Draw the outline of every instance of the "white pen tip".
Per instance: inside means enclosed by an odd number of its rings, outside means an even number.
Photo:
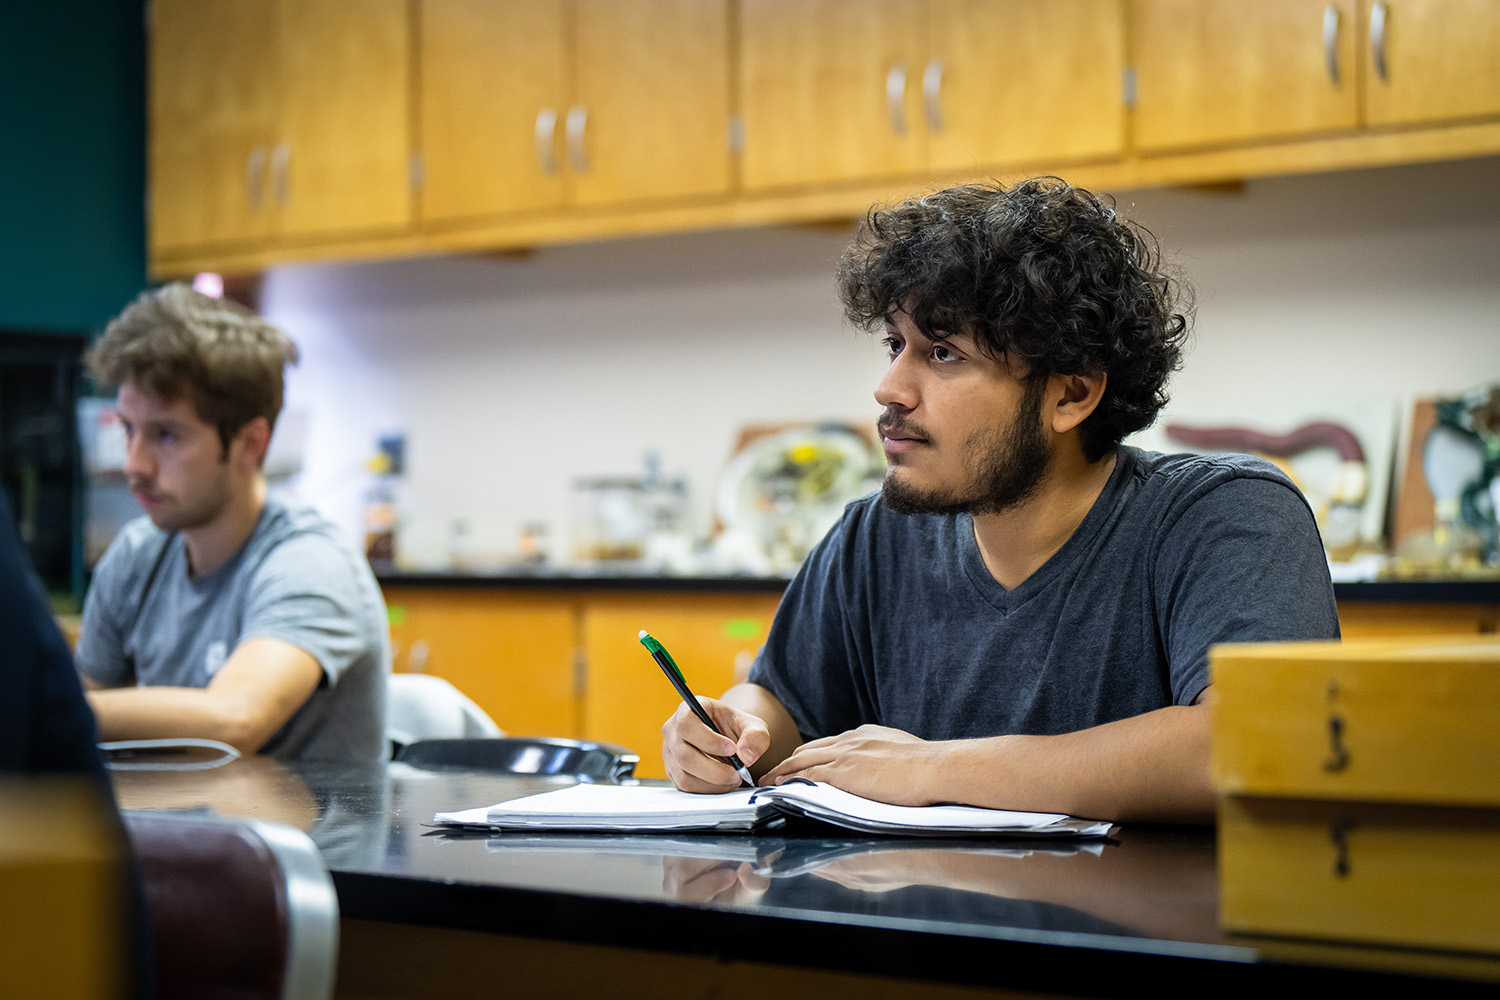
[[[646,638],[648,635],[647,630],[641,629],[638,634],[638,638]]]

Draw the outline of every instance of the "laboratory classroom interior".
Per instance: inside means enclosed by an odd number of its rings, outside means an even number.
[[[1197,294],[1193,337],[1158,425],[1135,443],[1168,448],[1160,427],[1173,421],[1257,420],[1276,431],[1321,416],[1363,421],[1381,444],[1380,510],[1362,562],[1334,566],[1346,653],[1296,652],[1309,694],[1306,780],[1275,770],[1274,724],[1250,713],[1234,744],[1264,767],[1227,782],[1219,829],[1123,828],[1108,843],[1077,849],[801,840],[544,844],[433,834],[431,814],[556,787],[555,779],[420,771],[394,762],[377,773],[239,760],[220,772],[115,774],[121,806],[271,819],[308,833],[337,893],[336,996],[464,996],[509,981],[520,995],[869,996],[1128,995],[1244,986],[1492,990],[1500,978],[1499,785],[1476,760],[1493,760],[1500,591],[1492,561],[1467,577],[1383,574],[1425,401],[1456,398],[1500,382],[1500,140],[1491,147],[1319,169],[1305,165],[1201,183],[1099,186],[1123,215],[1147,227]],[[639,777],[661,778],[659,723],[675,701],[634,642],[636,623],[683,637],[674,649],[705,694],[744,676],[793,567],[715,553],[724,476],[748,431],[836,424],[872,432],[884,346],[843,319],[831,275],[860,215],[842,205],[788,219],[472,247],[466,252],[292,253],[223,277],[299,343],[301,363],[289,372],[276,491],[316,508],[362,549],[375,499],[394,506],[396,557],[376,567],[389,607],[396,671],[447,678],[510,734],[618,743],[640,754]],[[0,338],[87,340],[145,286],[183,274],[149,257],[147,16],[138,0],[67,0],[0,10],[0,87],[9,111],[0,135]],[[1424,787],[1419,753],[1346,791],[1324,767],[1337,690],[1399,661],[1435,687],[1390,697],[1384,762],[1432,732],[1460,733],[1468,784]],[[580,484],[648,477],[682,484],[681,522],[693,557],[658,564],[576,560]],[[49,583],[65,628],[87,583],[81,513],[73,571]],[[1406,15],[1399,4],[1337,3],[1343,32]],[[953,177],[914,170],[883,188],[913,194]],[[1282,0],[1276,8],[1323,23],[1325,5]],[[381,442],[400,441],[400,475],[380,472]],[[1125,18],[1165,4],[1114,0],[1099,5]],[[1493,112],[1454,125],[1488,135],[1500,120]],[[1379,860],[1366,868],[1355,828],[1371,832]],[[27,922],[12,912],[0,929],[23,942]],[[603,0],[561,0],[573,18]],[[3,828],[29,851],[44,839]],[[769,5],[722,0],[732,14]],[[1239,668],[1279,670],[1248,655]],[[412,25],[425,0],[405,0]],[[1288,720],[1305,708],[1274,703]]]

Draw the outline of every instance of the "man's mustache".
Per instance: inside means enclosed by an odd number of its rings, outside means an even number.
[[[929,436],[926,431],[914,422],[901,415],[889,412],[885,412],[878,420],[877,429],[882,437],[896,436],[926,440]]]

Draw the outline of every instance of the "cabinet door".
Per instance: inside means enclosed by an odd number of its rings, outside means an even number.
[[[518,736],[573,736],[577,734],[579,701],[575,683],[575,608],[571,598],[458,588],[385,588],[386,603],[391,612],[395,669],[425,672],[444,678],[477,703],[507,733]]]
[[[409,144],[410,95],[409,31],[406,0],[281,0],[279,40],[283,94],[281,139],[272,153],[272,193],[279,210],[282,234],[307,235],[402,227],[410,219]]]
[[[1500,5],[1491,0],[1387,0],[1382,4],[1364,0],[1368,41],[1365,73],[1369,124],[1376,125],[1411,124],[1457,118],[1500,114]]]
[[[265,183],[276,127],[274,11],[270,0],[227,0],[212,4],[194,0],[153,0],[149,38],[150,110],[149,147],[150,239],[153,254],[181,248],[255,240],[271,233],[272,221]]]
[[[731,176],[729,141],[729,20],[726,0],[577,0],[576,96],[569,114],[567,151],[577,203],[587,205],[728,192]]]
[[[587,670],[582,732],[585,738],[614,742],[636,751],[642,758],[637,773],[644,777],[666,777],[661,755],[661,727],[681,701],[637,637],[643,627],[668,648],[696,695],[715,698],[743,677],[764,639],[780,597],[774,595],[724,595],[650,594],[590,597],[583,612],[583,639]]]
[[[1302,0],[1135,0],[1131,25],[1138,84],[1138,100],[1134,121],[1136,147],[1150,151],[1350,129],[1358,125],[1355,0],[1328,3]]]
[[[500,4],[487,0],[422,0],[420,7],[418,82],[420,106],[419,142],[423,161],[422,218],[433,222],[535,209],[559,208],[563,203],[562,134],[570,96],[565,5],[557,0],[516,0]]]
[[[872,0],[855,4],[841,0],[741,0],[739,77],[744,133],[742,181],[750,189],[813,185],[897,176],[920,171],[927,164],[926,131],[920,121],[920,79],[925,65],[922,6],[914,0]]]
[[[1123,0],[1052,0],[1046,4],[1027,0],[929,0],[930,57],[922,69],[922,93],[932,167],[939,169],[973,169],[996,163],[1039,162],[1104,156],[1123,152],[1125,115],[1122,94],[1125,42]]]

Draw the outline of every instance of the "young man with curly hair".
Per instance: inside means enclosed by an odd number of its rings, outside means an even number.
[[[763,785],[800,775],[898,805],[955,802],[1119,820],[1210,820],[1208,649],[1215,642],[1336,638],[1338,627],[1329,574],[1312,513],[1292,483],[1269,463],[1244,456],[1167,456],[1121,445],[1123,437],[1150,424],[1166,400],[1165,383],[1180,362],[1187,326],[1185,289],[1165,273],[1154,239],[1089,192],[1044,177],[1017,184],[955,187],[870,214],[841,260],[837,276],[847,317],[864,328],[884,328],[891,364],[875,391],[888,470],[882,492],[851,504],[790,585],[748,681],[705,703],[723,737],[680,710],[664,725],[664,757],[674,784],[689,791],[724,791],[739,783],[724,757],[737,752]]]
[[[87,359],[98,382],[118,386],[117,407],[126,435],[125,479],[147,515],[123,528],[97,565],[86,601],[76,657],[103,740],[206,737],[285,759],[374,761],[389,754],[384,731],[385,678],[391,664],[384,601],[367,563],[318,515],[269,498],[262,466],[283,398],[283,368],[298,357],[287,335],[236,304],[174,284],[143,294],[109,325]]]

